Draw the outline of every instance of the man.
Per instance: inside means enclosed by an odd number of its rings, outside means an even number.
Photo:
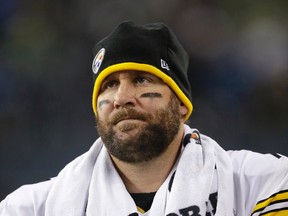
[[[54,178],[48,181],[22,187],[6,197],[0,204],[0,216],[25,215],[49,216],[114,215],[134,216],[138,215],[161,216],[229,216],[233,215],[242,216],[274,215],[281,216],[288,215],[288,159],[280,155],[264,155],[247,151],[225,151],[212,139],[185,125],[193,109],[189,83],[187,78],[188,56],[172,32],[167,26],[157,23],[139,26],[131,22],[124,22],[95,46],[95,56],[92,67],[95,82],[92,103],[96,118],[97,126],[100,137],[92,146],[90,150],[70,163]]]

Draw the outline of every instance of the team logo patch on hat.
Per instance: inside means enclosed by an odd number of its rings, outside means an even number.
[[[92,70],[94,74],[98,74],[97,73],[103,61],[105,53],[105,48],[102,48],[96,55],[93,61],[92,66]]]

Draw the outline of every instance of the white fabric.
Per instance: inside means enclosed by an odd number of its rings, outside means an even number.
[[[60,173],[51,189],[47,199],[45,216],[78,216],[85,215],[85,210],[87,205],[87,215],[120,215],[128,215],[137,212],[135,205],[113,165],[107,151],[99,138],[89,151],[84,155],[71,163]],[[206,136],[202,136],[202,144],[196,144],[194,139],[190,139],[190,143],[185,147],[180,158],[176,171],[171,192],[168,191],[168,185],[172,172],[156,194],[153,203],[149,212],[149,216],[169,215],[171,213],[179,214],[180,210],[190,207],[193,209],[200,209],[200,215],[206,215],[206,207],[212,184],[213,178],[217,178],[218,186],[218,199],[216,216],[231,216],[233,207],[233,185],[232,166],[226,152],[215,142]],[[185,135],[193,131],[187,126],[185,126]],[[216,167],[217,175],[215,175],[215,165]]]
[[[218,192],[217,216],[228,215],[243,216],[250,215],[257,216],[268,211],[273,210],[275,214],[288,215],[283,209],[278,208],[280,204],[284,209],[288,209],[288,158],[280,155],[265,154],[261,154],[245,150],[237,151],[228,151],[228,159],[225,152],[211,139],[201,134],[202,146],[202,153],[199,158],[203,159],[204,163],[199,163],[199,166],[208,167],[209,162],[205,165],[206,158],[209,154],[205,153],[206,149],[214,149],[216,169],[214,171],[211,191],[215,199],[215,192]],[[4,200],[0,202],[0,216],[47,216],[45,209],[51,215],[59,216],[60,215],[85,215],[85,211],[88,199],[87,215],[91,215],[104,216],[94,213],[97,202],[101,202],[102,196],[100,200],[94,199],[101,193],[96,190],[97,186],[96,178],[97,178],[96,168],[99,164],[100,158],[107,156],[100,140],[98,140],[91,148],[88,152],[73,161],[56,177],[51,180],[34,184],[23,186],[7,196]],[[177,190],[182,191],[185,196],[175,203],[176,210],[168,216],[181,216],[186,215],[179,212],[182,207],[182,201],[187,202],[191,188],[187,190],[187,185],[177,183],[176,178],[178,179],[194,167],[188,163],[182,168],[176,164],[174,168],[178,170],[170,193],[167,189],[173,170],[161,187],[156,195],[150,212],[157,210],[157,206],[165,206],[166,212],[174,206],[169,206],[173,197]],[[118,202],[123,204],[125,211],[119,210],[116,215],[125,216],[126,209],[134,210],[134,204],[130,197],[125,190],[121,192],[124,186],[120,178],[118,185],[112,187],[117,189],[116,194],[125,194],[117,199],[104,204],[107,209],[115,209],[114,204],[119,208]],[[265,200],[275,194],[282,195],[277,200],[277,204],[267,202],[263,210],[254,210],[259,202]],[[106,162],[105,175],[113,174],[117,178],[117,174],[109,161]],[[234,179],[233,182],[234,194],[231,188],[230,160],[232,162]],[[208,203],[207,212],[214,208],[213,202]],[[186,134],[195,131],[186,127],[185,130]],[[195,141],[191,139],[189,145],[195,145]],[[141,215],[143,216],[149,216],[150,211]],[[181,157],[177,163],[184,163]],[[190,148],[184,148],[183,155],[186,155],[185,151]],[[190,206],[193,205],[194,198],[191,198],[191,202]],[[230,206],[234,198],[234,207]],[[193,185],[192,188],[198,189],[197,185]],[[107,210],[106,215],[113,215]],[[196,160],[200,162],[196,157],[190,160]],[[98,193],[94,198],[93,193]],[[199,146],[197,146],[198,152],[200,152]],[[190,211],[187,215],[193,215]],[[191,156],[196,153],[191,152]],[[103,172],[98,174],[103,176]],[[117,188],[122,188],[119,192]],[[209,216],[214,214],[207,213]],[[157,216],[165,216],[161,214]]]

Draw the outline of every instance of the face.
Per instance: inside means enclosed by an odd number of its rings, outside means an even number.
[[[187,112],[186,107],[180,103],[178,99],[166,84],[159,78],[151,74],[138,71],[125,71],[114,73],[108,76],[102,83],[97,101],[97,117],[96,117],[98,132],[111,155],[125,162],[132,163],[138,163],[150,160],[162,154],[173,140],[178,132],[183,117]]]

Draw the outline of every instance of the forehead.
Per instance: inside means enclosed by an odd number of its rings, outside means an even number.
[[[119,76],[123,77],[132,78],[139,76],[146,76],[151,78],[160,82],[163,82],[162,79],[150,73],[145,71],[130,70],[126,70],[124,71],[120,71],[114,72],[106,77],[105,77],[104,81],[108,79],[113,79],[121,77]]]

